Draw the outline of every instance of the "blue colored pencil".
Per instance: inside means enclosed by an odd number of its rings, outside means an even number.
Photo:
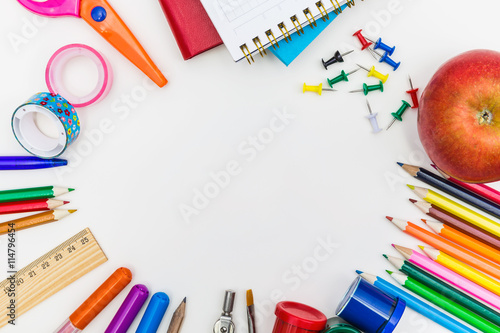
[[[451,331],[457,333],[477,333],[476,331],[468,327],[433,307],[422,301],[405,291],[388,282],[380,277],[360,271],[356,271],[361,277],[383,291],[389,294],[403,299],[409,307],[419,313]]]

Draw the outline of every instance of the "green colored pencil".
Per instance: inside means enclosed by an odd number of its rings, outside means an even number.
[[[408,261],[395,257],[383,255],[393,266],[405,274],[444,296],[495,324],[496,325],[500,326],[500,314],[491,308],[459,290],[447,284],[443,281],[423,269]]]
[[[496,333],[500,332],[500,328],[483,318],[460,305],[445,297],[438,292],[435,291],[422,284],[414,279],[403,274],[387,271],[396,281],[409,290],[415,293],[433,303],[464,321],[486,333]]]
[[[46,187],[41,187],[20,189],[0,191],[0,202],[9,202],[29,200],[40,199],[53,198],[58,196],[75,190],[71,188],[65,188],[50,186],[44,186]]]

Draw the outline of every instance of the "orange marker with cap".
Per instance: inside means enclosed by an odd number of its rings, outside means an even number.
[[[55,332],[58,333],[77,333],[81,331],[109,304],[132,280],[132,274],[129,269],[122,267],[114,272],[90,297],[72,313],[69,317]]]

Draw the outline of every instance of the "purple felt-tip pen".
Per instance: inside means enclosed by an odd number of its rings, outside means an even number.
[[[104,333],[126,333],[128,329],[132,323],[148,297],[149,293],[147,287],[141,284],[138,284],[133,286],[131,290],[117,312],[113,318]]]
[[[32,156],[0,156],[0,170],[17,170],[40,169],[58,167],[67,165],[67,160],[61,159],[43,159],[38,157]]]

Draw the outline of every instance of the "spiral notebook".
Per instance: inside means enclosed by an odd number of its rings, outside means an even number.
[[[332,11],[338,14],[342,12],[341,6],[345,4],[350,7],[354,5],[355,0],[324,0],[320,1],[312,0],[200,0],[234,60],[239,61],[245,58],[250,64],[254,59],[254,55],[258,54],[262,56],[267,54],[266,48],[270,47],[277,48],[280,40],[290,41],[295,31],[298,39],[304,32],[304,26],[309,25],[312,29],[317,25],[316,20],[329,20]]]

